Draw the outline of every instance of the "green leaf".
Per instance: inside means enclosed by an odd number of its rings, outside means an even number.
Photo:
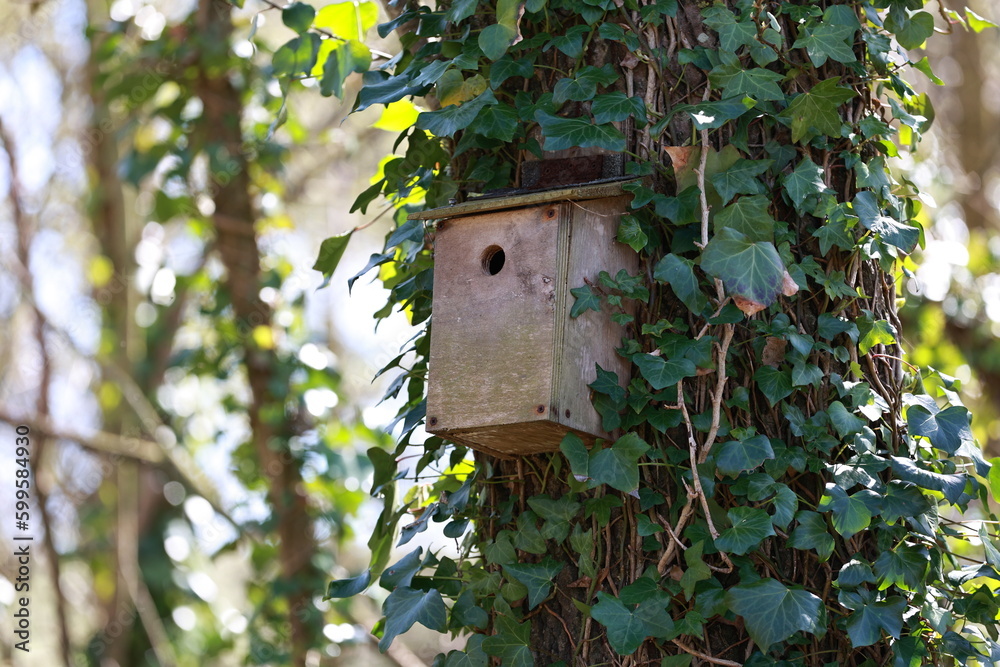
[[[851,63],[858,60],[853,51],[853,43],[856,32],[854,27],[823,22],[811,28],[807,28],[801,36],[793,43],[793,48],[806,48],[809,58],[816,67],[822,67],[829,58],[841,63]]]
[[[695,587],[698,582],[707,580],[712,578],[712,574],[711,570],[702,558],[704,545],[704,541],[697,541],[684,551],[684,556],[686,568],[681,578],[680,583],[685,593],[686,598],[690,600],[694,594]]]
[[[591,452],[589,467],[591,477],[598,483],[606,484],[626,494],[637,489],[639,481],[638,459],[649,450],[649,445],[634,433],[628,433],[616,441],[610,448],[598,449]]]
[[[629,246],[637,252],[641,251],[648,243],[648,238],[644,231],[638,219],[632,215],[627,214],[621,216],[617,232],[617,240]]]
[[[967,408],[960,406],[952,406],[933,414],[922,405],[914,404],[909,407],[906,414],[909,433],[913,436],[920,436],[928,438],[933,446],[954,456],[962,444],[973,441],[970,422],[970,414]]]
[[[378,644],[380,651],[384,653],[397,636],[409,630],[415,623],[419,623],[432,630],[443,632],[447,629],[447,610],[439,592],[433,589],[424,592],[410,588],[403,587],[393,590],[383,605],[383,613],[386,619],[384,634]]]
[[[470,131],[485,137],[507,142],[513,141],[518,125],[518,117],[517,112],[512,106],[502,104],[483,106],[476,118],[468,127]]]
[[[879,590],[884,590],[893,585],[905,590],[915,590],[922,585],[925,573],[930,563],[929,555],[927,549],[921,546],[902,545],[890,550],[883,551],[873,565],[874,572],[879,581]]]
[[[883,498],[881,517],[890,525],[895,523],[899,520],[917,516],[929,510],[929,500],[915,485],[892,479],[886,486],[886,492]]]
[[[837,433],[842,440],[856,433],[860,433],[865,424],[863,420],[853,414],[839,401],[833,401],[827,409],[828,416]]]
[[[392,565],[386,568],[380,578],[380,585],[386,589],[391,590],[400,587],[410,587],[413,577],[423,568],[422,548],[418,548],[411,552]]]
[[[803,206],[810,196],[816,195],[828,191],[825,184],[823,170],[808,157],[804,157],[792,172],[782,176],[782,182],[786,192],[799,212],[804,211]]]
[[[934,32],[934,20],[932,15],[927,12],[921,11],[911,14],[904,10],[890,12],[884,22],[885,28],[890,32],[894,33],[899,44],[905,49],[912,49],[919,48]]]
[[[369,1],[357,2],[347,1],[324,6],[317,13],[313,24],[316,28],[326,30],[336,36],[345,40],[365,41],[367,33],[378,21],[378,9],[376,3]]]
[[[576,318],[588,310],[592,310],[600,312],[601,308],[600,297],[592,291],[590,285],[577,288],[571,288],[570,292],[575,297],[575,301],[570,313],[571,318]]]
[[[591,617],[606,627],[609,642],[614,650],[621,655],[628,655],[636,651],[647,636],[664,637],[673,632],[673,620],[666,612],[662,603],[651,600],[643,602],[633,609],[629,609],[622,601],[602,591],[597,593],[598,603],[591,608]]]
[[[704,102],[676,109],[687,111],[691,116],[695,126],[698,130],[719,128],[727,122],[743,116],[755,103],[748,98],[740,97],[711,102]]]
[[[339,598],[348,598],[359,594],[367,588],[371,580],[371,571],[367,570],[361,574],[352,578],[331,581],[328,586],[327,592],[324,599]]]
[[[599,86],[606,86],[617,80],[619,75],[615,73],[610,64],[606,64],[599,68],[594,66],[585,66],[576,72],[573,77],[568,77],[560,79],[553,88],[553,100],[558,106],[567,101],[589,101],[595,98]]]
[[[767,435],[757,435],[743,440],[734,440],[723,443],[715,457],[716,468],[720,473],[733,477],[738,476],[740,472],[754,469],[762,464],[764,460],[774,459],[774,453]]]
[[[596,123],[600,124],[623,121],[630,117],[634,117],[639,127],[645,126],[648,122],[645,104],[640,96],[627,97],[623,92],[615,92],[599,95],[593,99],[591,109]]]
[[[821,514],[812,511],[802,510],[796,514],[795,518],[798,524],[791,534],[789,540],[789,545],[800,550],[813,550],[819,555],[820,561],[826,562],[833,553],[835,546],[834,538],[830,535],[826,522]]]
[[[411,79],[407,74],[375,80],[377,76],[382,77],[383,73],[374,70],[364,76],[364,85],[358,93],[358,102],[354,112],[361,111],[375,104],[388,105],[409,96],[423,94],[426,90],[426,86],[413,84]]]
[[[770,366],[760,366],[753,376],[758,388],[765,396],[768,400],[771,406],[776,405],[778,401],[782,400],[792,393],[793,388],[791,379],[787,370],[782,371]]]
[[[488,667],[489,663],[489,658],[483,650],[483,644],[486,638],[483,634],[471,634],[468,639],[464,650],[453,650],[449,651],[444,662],[442,667]],[[467,622],[462,625],[470,625]]]
[[[551,591],[554,578],[562,571],[564,564],[547,556],[541,563],[535,564],[513,563],[503,565],[504,571],[521,583],[528,589],[528,597],[529,609],[532,609],[546,599]]]
[[[528,497],[528,504],[545,522],[541,531],[543,537],[560,542],[564,541],[569,534],[572,522],[581,509],[581,505],[568,495],[555,499],[543,495]]]
[[[899,479],[913,483],[922,488],[939,491],[953,504],[958,503],[964,492],[968,479],[965,474],[940,474],[920,468],[911,459],[893,456],[890,461],[893,472]]]
[[[762,195],[741,198],[715,215],[714,226],[717,233],[723,229],[729,229],[742,234],[749,242],[772,242],[774,237],[774,227],[776,222],[768,212],[770,199]],[[718,175],[712,179],[717,188],[724,185],[719,191],[725,201],[729,200],[724,192],[731,192],[730,187],[734,185],[731,181],[725,182],[728,171]],[[740,162],[750,162],[742,159],[734,168],[740,165]],[[751,183],[760,183],[751,177]]]
[[[879,235],[884,242],[897,247],[907,253],[911,253],[919,240],[920,233],[917,228],[903,223],[883,213],[877,202],[875,193],[868,191],[862,191],[857,193],[852,203],[854,211],[864,227]]]
[[[885,320],[874,320],[867,313],[858,320],[859,332],[860,335],[858,344],[860,355],[866,355],[875,346],[879,344],[888,346],[896,343],[896,328]]]
[[[853,341],[857,341],[859,334],[858,328],[855,323],[841,317],[828,313],[822,313],[817,320],[818,325],[817,334],[820,338],[831,341],[840,333],[846,333]]]
[[[725,171],[711,176],[712,183],[722,198],[722,203],[727,204],[735,195],[740,194],[761,195],[764,190],[763,185],[756,177],[767,171],[774,161],[770,160],[752,160],[740,159],[731,167]],[[734,206],[752,200],[759,199],[756,197],[742,197]],[[772,240],[772,237],[764,238],[756,238],[744,231],[743,233],[753,240]],[[766,218],[771,218],[767,213],[767,204],[765,203],[763,211]],[[716,222],[718,226],[719,221],[717,216]]]
[[[714,30],[719,34],[720,45],[723,50],[734,54],[742,46],[748,46],[754,43],[756,35],[756,26],[752,20],[738,22],[733,12],[721,5],[710,5],[702,10],[705,24]]]
[[[855,592],[845,592],[840,595],[840,603],[854,611],[848,617],[846,627],[851,643],[855,648],[872,645],[881,640],[883,630],[889,635],[898,639],[902,630],[903,614],[908,606],[904,597],[894,596],[879,602],[874,601],[874,592],[862,589]]]
[[[625,150],[625,136],[612,125],[595,125],[585,118],[562,118],[540,109],[535,112],[535,118],[541,126],[544,136],[544,148],[548,151],[556,151],[574,147],[598,147],[613,152],[621,152]]]
[[[478,44],[484,55],[491,61],[497,61],[503,56],[514,42],[517,37],[517,30],[509,26],[503,25],[498,23],[485,27],[480,33],[478,39]]]
[[[316,62],[320,41],[320,36],[310,33],[294,38],[279,48],[273,55],[272,64],[275,76],[293,77],[311,71]]]
[[[490,655],[500,657],[503,667],[535,667],[530,646],[530,636],[531,626],[529,622],[520,623],[510,616],[503,614],[499,614],[495,617],[494,628],[494,634],[483,639],[483,650]]]
[[[325,96],[333,95],[339,98],[343,98],[343,85],[349,75],[356,72],[361,73],[368,71],[371,63],[371,52],[365,45],[355,40],[348,40],[331,51],[323,65],[323,73],[320,83],[320,93]]]
[[[786,97],[777,83],[783,78],[779,73],[759,67],[747,69],[735,66],[730,68],[722,66],[712,71],[710,75],[713,85],[723,87],[723,97],[728,98],[748,96],[757,101],[783,101]]]
[[[660,356],[649,354],[638,354],[633,357],[633,361],[639,369],[641,374],[656,391],[675,385],[682,379],[695,376],[697,372],[694,362],[685,358],[679,359],[665,360]]]
[[[928,58],[925,56],[916,62],[910,62],[911,66],[926,75],[931,81],[937,85],[945,85],[945,82],[936,76],[931,68]]]
[[[515,60],[509,56],[505,56],[494,63],[490,68],[490,86],[495,90],[511,77],[516,77],[528,78],[532,76],[534,72],[534,65],[531,59],[525,58]]]
[[[492,90],[488,89],[476,97],[460,105],[450,105],[436,111],[426,112],[421,112],[418,116],[415,127],[429,131],[436,136],[452,136],[458,131],[466,128],[474,121],[485,106],[498,104]]]
[[[727,515],[733,525],[722,532],[715,540],[715,545],[719,550],[738,555],[743,555],[754,549],[761,541],[767,537],[775,535],[770,517],[765,510],[751,507],[736,507],[728,511]]]
[[[774,302],[781,290],[785,269],[774,245],[769,242],[754,242],[729,228],[724,228],[711,239],[702,254],[701,263],[702,269],[707,273],[722,280],[729,294],[742,297],[766,307]]]
[[[697,278],[694,272],[694,262],[671,253],[663,257],[655,266],[653,276],[655,280],[669,284],[675,294],[693,314],[701,314],[708,307],[708,301],[701,289]]]
[[[817,134],[836,137],[840,136],[843,122],[838,112],[838,106],[857,95],[855,91],[838,86],[841,77],[834,77],[818,83],[808,91],[797,96],[779,117],[791,122],[792,140],[796,142],[807,142]]]
[[[966,17],[969,25],[973,30],[974,32],[979,33],[988,28],[995,28],[1000,27],[997,23],[983,17],[974,12],[970,8],[966,7],[965,9]]]
[[[825,492],[818,507],[819,511],[831,511],[833,526],[846,540],[868,527],[874,514],[880,510],[880,497],[871,490],[863,489],[849,496],[842,488],[833,483],[827,483]]]
[[[778,486],[775,496],[773,500],[775,511],[771,518],[772,524],[784,530],[793,519],[798,509],[798,497],[794,491],[786,485],[782,484]]]
[[[822,602],[818,597],[804,590],[787,588],[777,580],[768,578],[749,584],[735,586],[726,593],[726,603],[733,612],[743,617],[748,632],[761,651],[766,652],[773,644],[787,640],[797,631],[814,632],[818,629]]]
[[[563,33],[555,36],[545,45],[543,51],[548,51],[552,46],[570,58],[575,59],[579,58],[583,53],[584,37],[593,29],[587,25],[578,25],[570,28]]]
[[[321,287],[327,285],[343,256],[347,246],[353,233],[353,230],[344,234],[327,238],[321,244],[319,253],[316,261],[313,266],[313,270],[320,271],[324,276],[324,280]]]
[[[282,20],[285,25],[297,33],[301,34],[309,29],[316,14],[316,10],[311,5],[301,2],[295,2],[282,9]]]

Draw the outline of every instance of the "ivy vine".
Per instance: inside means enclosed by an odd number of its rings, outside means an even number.
[[[391,296],[380,317],[399,307],[426,329],[381,372],[400,369],[387,395],[406,397],[396,451],[369,450],[375,473],[372,492],[385,506],[370,540],[372,564],[356,578],[331,582],[329,597],[357,596],[375,581],[389,592],[377,632],[383,649],[418,622],[437,631],[468,634],[467,647],[438,657],[437,665],[628,664],[864,665],[991,664],[1000,659],[994,591],[1000,581],[1000,553],[989,502],[1000,498],[1000,468],[983,459],[955,378],[904,361],[896,310],[900,281],[927,217],[912,185],[889,171],[890,158],[914,149],[934,118],[932,102],[905,79],[915,71],[936,80],[927,59],[913,54],[936,30],[987,29],[995,25],[970,11],[930,13],[923,0],[699,2],[620,0],[442,0],[434,7],[405,3],[377,33],[399,32],[400,52],[383,60],[362,44],[374,5],[354,3],[356,14],[338,22],[298,2],[283,11],[284,23],[299,34],[275,54],[274,68],[285,80],[316,75],[322,94],[341,95],[347,76],[363,73],[356,111],[422,96],[430,104],[398,138],[404,153],[386,161],[383,174],[353,205],[363,212],[380,196],[397,203],[396,227],[354,280],[379,266]],[[617,239],[642,255],[644,270],[572,286],[574,317],[589,309],[607,313],[631,332],[618,351],[634,365],[629,379],[595,367],[592,402],[616,440],[590,448],[570,434],[556,453],[505,462],[432,437],[415,446],[412,439],[424,417],[432,295],[433,230],[406,214],[491,190],[520,186],[521,163],[559,153],[624,152],[632,210],[621,218]],[[410,550],[392,562],[392,554],[433,522],[460,546],[456,552]],[[331,276],[350,235],[328,239],[315,268]],[[400,498],[396,482],[406,476],[433,479]],[[399,459],[413,445],[423,454],[409,470]]]

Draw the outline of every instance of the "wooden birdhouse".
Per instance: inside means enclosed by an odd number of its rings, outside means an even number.
[[[566,432],[574,432],[591,445],[597,437],[610,437],[601,429],[601,419],[591,403],[590,385],[596,378],[595,364],[616,373],[623,384],[629,380],[629,362],[615,353],[625,332],[604,312],[588,311],[573,319],[569,315],[575,299],[570,289],[596,283],[601,270],[614,275],[622,268],[634,275],[638,270],[638,257],[632,249],[616,241],[618,223],[631,197],[619,181],[477,200],[416,214],[420,218],[438,220],[434,244],[435,262],[426,426],[427,431],[495,455],[508,456],[556,450]]]

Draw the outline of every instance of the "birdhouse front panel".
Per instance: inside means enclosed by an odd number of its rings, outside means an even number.
[[[597,285],[599,272],[638,271],[638,255],[615,240],[620,216],[627,208],[628,196],[618,194],[580,201],[563,198],[505,209],[503,200],[439,221],[435,241],[434,292],[428,386],[427,431],[487,452],[506,456],[556,450],[566,432],[575,432],[588,443],[609,435],[602,430],[600,417],[592,405],[589,385],[596,377],[595,363],[617,374],[623,384],[628,381],[629,363],[615,353],[625,331],[610,320],[609,312],[588,311],[575,318],[569,317],[575,299],[569,289],[589,283]]]

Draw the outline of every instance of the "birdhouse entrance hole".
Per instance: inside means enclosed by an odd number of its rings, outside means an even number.
[[[503,269],[506,259],[504,250],[499,245],[491,245],[485,249],[482,255],[482,265],[485,272],[489,275],[497,275]]]

